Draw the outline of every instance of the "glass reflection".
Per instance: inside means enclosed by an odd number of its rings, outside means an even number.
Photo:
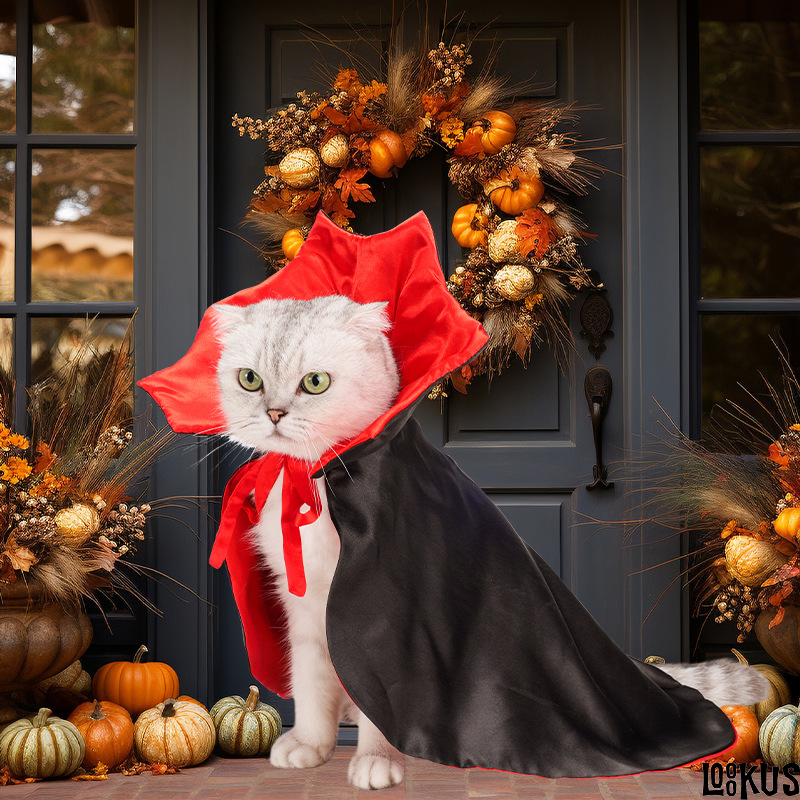
[[[102,355],[112,350],[117,350],[129,331],[130,319],[115,317],[33,317],[30,322],[31,328],[31,383],[35,383],[54,370],[58,370],[69,364],[77,366],[86,367],[96,355]],[[91,340],[91,347],[87,348],[85,344]]]
[[[706,428],[709,414],[714,405],[729,400],[737,403],[750,410],[756,405],[745,389],[758,396],[767,395],[764,379],[780,390],[781,386],[781,368],[775,343],[782,343],[792,359],[795,370],[800,371],[800,316],[784,314],[721,315],[705,315],[701,318],[702,332],[702,430]]]
[[[701,292],[704,297],[773,297],[800,296],[800,216],[800,147],[765,146],[757,147],[708,147],[701,148]]]
[[[723,19],[704,19],[701,2],[699,33],[699,76],[701,128],[705,130],[800,128],[800,7],[796,4],[783,4],[784,19],[739,20],[734,6],[726,7]],[[757,4],[747,4],[749,13],[759,15]]]
[[[32,131],[37,132],[128,133],[134,131],[135,65],[135,0],[117,0],[112,4],[89,4],[87,15],[32,25]]]
[[[0,132],[15,132],[16,110],[16,24],[7,18],[13,14],[13,9],[7,9],[3,15],[4,19],[0,23]]]
[[[128,301],[133,299],[134,163],[133,150],[36,149],[32,154],[31,203],[32,235],[31,292],[33,301]]]
[[[14,301],[15,213],[15,151],[11,149],[0,149],[0,301]]]

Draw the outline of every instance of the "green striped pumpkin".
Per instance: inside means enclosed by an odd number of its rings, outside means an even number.
[[[51,709],[42,708],[35,717],[21,719],[8,725],[0,736],[0,765],[7,764],[11,773],[16,777],[47,778],[69,775],[80,766],[85,754],[85,744],[82,736],[74,724],[52,715]]]
[[[267,755],[282,729],[281,717],[273,707],[259,701],[259,689],[255,686],[250,686],[247,699],[237,696],[231,696],[220,699],[209,711],[214,722],[219,746],[230,755],[247,757]]]
[[[800,762],[800,709],[793,705],[785,705],[770,713],[763,722],[759,731],[759,744],[764,758],[768,763],[782,768],[787,764]]]

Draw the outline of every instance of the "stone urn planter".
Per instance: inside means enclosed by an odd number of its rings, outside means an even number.
[[[18,581],[9,585],[0,583],[0,695],[18,690],[30,688],[39,681],[57,673],[79,658],[85,652],[92,640],[93,630],[90,620],[82,610],[66,608],[59,604],[47,601],[36,581]]]

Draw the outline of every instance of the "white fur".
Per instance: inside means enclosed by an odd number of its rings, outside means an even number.
[[[727,659],[716,659],[694,664],[671,663],[655,665],[679,682],[696,689],[707,699],[720,706],[727,705],[751,705],[766,699],[769,693],[769,682],[763,674],[750,666]]]
[[[223,346],[218,375],[229,438],[262,452],[275,451],[309,461],[318,459],[330,446],[353,437],[391,406],[399,385],[398,371],[385,333],[390,326],[382,303],[361,305],[339,296],[304,301],[271,299],[247,308],[221,307],[216,323]],[[295,725],[272,745],[271,764],[284,768],[316,767],[329,760],[335,747],[340,720],[358,723],[358,746],[349,766],[349,781],[358,788],[379,789],[398,784],[404,779],[404,758],[347,697],[330,660],[325,627],[327,599],[341,544],[329,513],[323,478],[316,481],[322,507],[318,520],[300,529],[307,589],[302,598],[288,592],[281,527],[282,473],[269,495],[251,535],[275,578],[279,596],[287,613],[292,692],[295,702]],[[321,395],[309,395],[298,389],[304,374],[320,370],[331,374],[331,387]],[[263,391],[249,393],[238,384],[238,373],[242,368],[253,369],[264,379]],[[276,425],[266,413],[272,407],[287,411]]]

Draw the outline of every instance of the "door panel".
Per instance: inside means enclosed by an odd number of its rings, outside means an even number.
[[[630,652],[630,636],[621,530],[584,524],[590,518],[621,519],[622,499],[618,488],[590,493],[584,488],[591,480],[595,449],[582,382],[587,369],[596,363],[580,337],[579,300],[573,305],[571,329],[578,345],[563,373],[547,348],[533,352],[529,368],[516,363],[490,382],[478,378],[465,397],[451,389],[447,401],[423,401],[416,415],[429,439],[442,448],[488,493],[526,541],[544,556],[615,640]],[[259,117],[265,109],[293,99],[294,91],[318,88],[315,47],[306,42],[298,19],[375,65],[378,54],[358,40],[342,21],[341,6],[305,1],[284,8],[235,0],[219,10],[217,113],[217,218],[220,229],[215,242],[215,296],[219,299],[261,279],[265,274],[255,249],[225,231],[236,230],[263,167],[263,143],[241,140],[226,122],[234,112]],[[622,12],[617,4],[502,2],[485,10],[484,4],[464,3],[458,8],[480,33],[472,49],[477,66],[484,62],[498,41],[504,42],[496,59],[497,71],[509,75],[509,85],[526,85],[526,96],[576,103],[584,107],[578,127],[582,140],[622,143]],[[388,229],[422,209],[429,216],[446,274],[450,274],[463,254],[450,233],[450,220],[463,201],[448,181],[444,154],[434,152],[423,160],[410,160],[396,180],[376,182],[376,204],[358,206],[354,229],[366,234]],[[588,267],[598,270],[609,290],[608,299],[620,317],[623,293],[621,149],[603,149],[587,154],[609,171],[596,191],[574,202],[589,231],[598,234],[581,252]],[[217,697],[238,690],[250,680],[227,577],[218,580],[220,628],[224,633],[224,656],[217,659]],[[624,381],[621,346],[611,339],[601,361],[612,373],[616,388],[604,429],[607,463],[622,454],[614,445],[623,442]],[[391,3],[349,2],[348,19],[358,19],[378,33],[378,52],[385,51]],[[436,43],[444,26],[444,5],[432,1],[428,6],[429,42]],[[417,27],[407,24],[404,35],[409,41],[416,39]],[[232,465],[222,465],[221,482],[232,472]],[[290,722],[290,706],[281,704],[280,710]]]

